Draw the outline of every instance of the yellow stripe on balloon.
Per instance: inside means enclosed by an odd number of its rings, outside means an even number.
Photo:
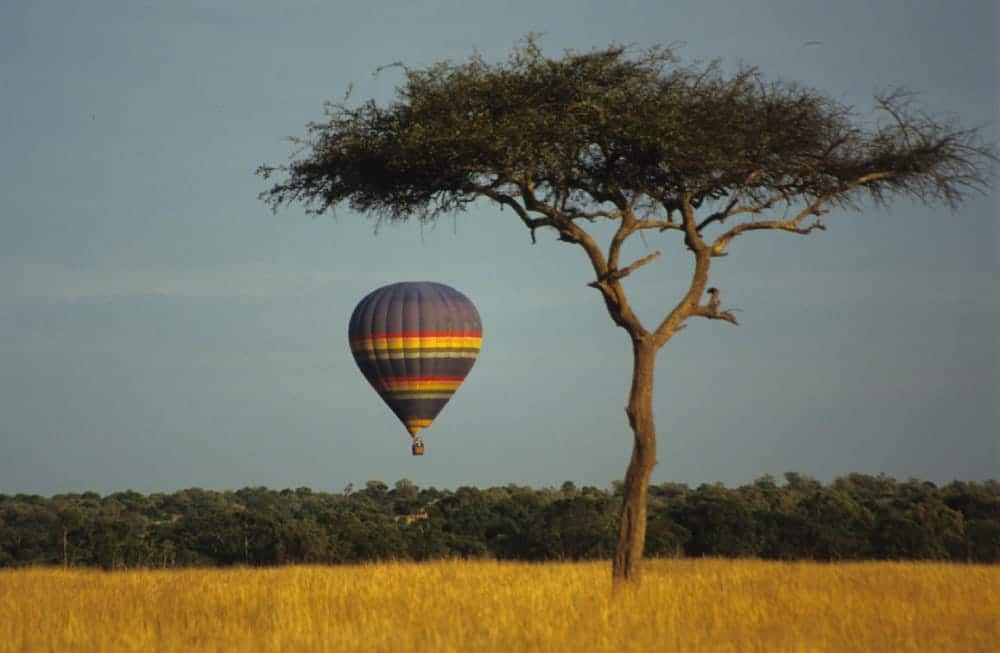
[[[466,348],[478,350],[481,346],[482,337],[460,336],[397,337],[376,337],[357,338],[351,341],[351,351],[371,351],[417,349],[462,349]]]

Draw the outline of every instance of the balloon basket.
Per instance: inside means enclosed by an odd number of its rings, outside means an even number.
[[[422,441],[417,440],[412,443],[411,451],[413,456],[423,456],[425,451],[425,447]]]

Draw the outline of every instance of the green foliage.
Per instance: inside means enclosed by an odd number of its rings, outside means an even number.
[[[964,130],[929,118],[913,108],[908,93],[893,90],[876,97],[877,119],[863,120],[847,106],[815,90],[792,83],[768,80],[754,67],[727,76],[717,62],[683,65],[668,47],[638,50],[616,45],[586,53],[568,52],[560,58],[547,58],[531,36],[504,61],[493,65],[476,55],[461,63],[443,62],[420,69],[397,65],[405,77],[389,105],[328,103],[324,121],[309,124],[307,137],[296,140],[301,157],[284,166],[261,166],[257,171],[266,179],[277,173],[281,179],[260,196],[274,208],[295,201],[320,214],[346,202],[353,210],[385,218],[430,220],[484,196],[513,207],[512,198],[520,198],[524,211],[575,219],[607,202],[674,211],[687,193],[695,203],[727,197],[772,206],[776,198],[851,205],[862,192],[879,202],[899,193],[955,204],[967,189],[983,189],[996,152],[980,142],[977,130]]]
[[[559,488],[533,489],[514,485],[490,488],[461,487],[453,491],[419,487],[404,478],[393,485],[371,480],[360,493],[333,494],[300,489],[275,491],[257,486],[226,493],[194,489],[146,496],[132,491],[102,497],[94,493],[52,496],[0,495],[0,566],[67,564],[111,569],[189,565],[274,565],[294,563],[336,564],[389,559],[428,560],[453,557],[541,560],[607,559],[613,554],[621,496],[613,491],[565,483]],[[802,475],[788,474],[782,486],[768,476],[736,489],[710,483],[693,489],[679,483],[651,486],[646,546],[650,555],[752,557],[779,559],[922,559],[1000,562],[1000,485],[994,481],[978,483],[954,482],[939,488],[929,483],[853,474],[825,485]]]

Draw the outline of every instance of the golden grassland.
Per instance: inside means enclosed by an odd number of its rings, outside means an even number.
[[[1000,567],[925,563],[818,564],[703,559],[648,561],[641,587],[612,594],[609,563],[554,563],[538,564],[456,561],[418,564],[394,563],[336,567],[101,572],[92,570],[31,569],[0,571],[0,651],[419,651],[423,652],[538,651],[1000,651]]]

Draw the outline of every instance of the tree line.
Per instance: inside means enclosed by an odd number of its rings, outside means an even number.
[[[94,492],[41,496],[0,494],[0,567],[39,565],[89,566],[110,569],[153,567],[354,563],[394,559],[419,561],[456,557],[536,561],[610,559],[615,550],[623,491],[621,481],[607,489],[564,483],[560,488],[500,487],[421,488],[404,478],[391,487],[382,481],[368,481],[363,488],[346,487],[341,493],[314,492],[308,488],[275,490],[253,486],[234,491],[214,491],[195,488],[145,495],[131,490],[102,496]],[[646,549],[649,555],[747,557],[786,560],[924,559],[1000,563],[1000,481],[954,482],[941,486],[917,480],[901,482],[890,477],[852,474],[825,484],[798,473],[786,473],[783,484],[768,475],[735,489],[709,483],[693,488],[675,482],[650,486]]]

